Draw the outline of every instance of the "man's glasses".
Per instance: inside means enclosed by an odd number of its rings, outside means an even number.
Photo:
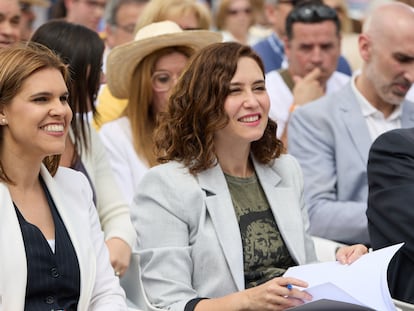
[[[115,26],[115,27],[120,29],[129,34],[133,34],[135,30],[135,26],[137,25],[133,24],[129,24],[125,25],[116,24],[112,25]]]
[[[250,15],[252,13],[252,9],[250,8],[245,8],[241,9],[228,9],[227,12],[228,15],[235,16],[240,14],[243,13],[246,15]]]
[[[94,9],[105,10],[106,2],[101,2],[93,0],[83,0],[79,2],[81,2],[86,4],[89,8]]]
[[[31,12],[32,8],[32,5],[28,3],[22,2],[20,4],[20,8],[23,13],[27,13]]]
[[[288,18],[293,22],[317,22],[327,20],[336,20],[338,19],[336,11],[330,7],[322,5],[305,5],[297,7],[289,14]]]
[[[177,80],[177,76],[173,76],[170,72],[166,71],[160,71],[154,73],[151,78],[152,83],[152,87],[153,87],[155,91],[161,92],[165,92],[170,90],[175,84]]]

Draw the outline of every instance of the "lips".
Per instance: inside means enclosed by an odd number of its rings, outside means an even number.
[[[64,130],[64,125],[62,124],[51,124],[49,125],[44,126],[41,128],[45,131],[50,132],[63,132]]]
[[[261,117],[257,114],[258,115],[252,115],[239,118],[238,121],[246,123],[250,123],[258,121],[260,118]]]

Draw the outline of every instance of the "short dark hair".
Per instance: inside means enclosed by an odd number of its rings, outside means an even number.
[[[291,40],[293,37],[293,23],[307,23],[311,24],[316,23],[320,23],[326,21],[333,21],[336,27],[337,33],[339,35],[341,27],[339,19],[335,10],[319,1],[306,1],[299,4],[288,14],[286,21],[286,32],[288,40]]]

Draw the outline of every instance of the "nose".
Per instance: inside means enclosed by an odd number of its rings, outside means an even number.
[[[412,85],[414,82],[414,61],[412,61],[409,65],[406,71],[404,77],[405,75],[405,79],[407,79]]]
[[[60,117],[64,118],[65,116],[70,115],[70,120],[72,117],[72,111],[68,103],[64,102],[63,102],[58,98],[55,100],[54,100],[50,107],[49,114],[54,117]]]
[[[259,104],[259,102],[255,94],[250,90],[248,91],[247,91],[243,100],[243,105],[250,108],[257,107]]]
[[[311,52],[311,62],[314,64],[321,64],[323,59],[321,51],[322,50],[318,47],[314,47]]]
[[[177,85],[178,81],[178,75],[174,75],[171,77],[171,81],[168,89],[168,93],[171,93],[171,90]]]
[[[11,36],[15,33],[17,28],[13,26],[10,22],[6,21],[2,24],[1,31],[3,35]]]

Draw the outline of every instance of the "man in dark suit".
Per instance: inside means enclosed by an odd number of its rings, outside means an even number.
[[[391,261],[388,270],[388,281],[391,297],[414,304],[414,172],[414,128],[393,130],[385,133],[377,138],[370,150],[367,169],[369,188],[367,215],[369,233],[372,247],[376,249],[405,241],[404,246],[400,249]]]

